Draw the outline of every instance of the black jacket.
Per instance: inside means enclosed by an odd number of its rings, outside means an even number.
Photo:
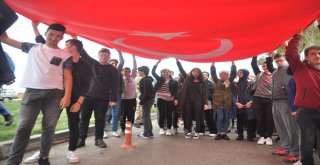
[[[74,102],[81,96],[85,96],[87,93],[90,85],[90,81],[92,76],[91,66],[83,59],[81,57],[77,63],[73,63],[73,68],[72,73],[73,79],[72,96],[71,100]]]
[[[146,103],[148,101],[155,98],[154,92],[152,82],[153,82],[153,78],[149,76],[145,76],[147,77],[143,77],[140,81],[139,90],[140,88],[141,95],[139,97],[140,103],[138,104],[142,105]]]
[[[152,72],[153,78],[154,76],[157,81],[154,87],[154,92],[156,93],[161,86],[165,83],[165,79],[162,77],[158,76],[156,72],[155,71],[157,67],[157,65],[154,65],[153,70],[152,68]],[[178,82],[171,77],[169,83],[169,90],[172,97],[174,97],[174,99],[177,99],[178,93]]]
[[[0,81],[0,86],[1,86],[8,83],[12,81],[14,81],[15,77],[14,73],[13,72],[10,68],[10,65],[7,58],[6,57],[5,52],[3,51],[1,43],[0,44],[0,76],[1,74]]]
[[[83,59],[90,64],[92,71],[92,77],[87,95],[95,98],[107,100],[114,102],[116,102],[118,98],[119,92],[119,74],[118,69],[111,65],[112,64],[103,65],[88,55],[86,51],[83,49],[80,54]]]
[[[186,102],[187,96],[188,87],[189,87],[193,80],[192,80],[191,76],[188,76],[185,81],[179,93],[179,97],[178,106],[176,110],[176,111],[178,114],[182,114],[185,107],[184,107]],[[200,90],[201,102],[202,107],[200,108],[203,109],[203,106],[208,104],[208,89],[207,84],[204,80],[199,86]]]
[[[14,10],[11,9],[10,6],[8,6],[6,2],[2,0],[0,0],[0,34],[4,33],[18,18],[18,17]],[[15,77],[14,74],[15,73],[11,70],[4,52],[0,42],[0,86],[1,86],[10,82],[14,81]]]

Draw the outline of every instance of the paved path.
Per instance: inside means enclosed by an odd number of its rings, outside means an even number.
[[[153,122],[155,138],[151,139],[140,139],[136,136],[142,129],[134,128],[134,135],[133,142],[137,147],[129,152],[119,147],[124,143],[124,137],[118,138],[112,138],[104,139],[108,146],[108,147],[104,149],[97,148],[94,144],[94,138],[90,137],[87,139],[85,148],[81,148],[76,151],[80,157],[79,165],[104,165],[108,164],[113,165],[185,165],[283,165],[287,164],[282,161],[282,157],[278,156],[274,156],[270,153],[279,147],[277,145],[271,146],[261,145],[257,145],[256,142],[240,141],[235,141],[236,133],[230,133],[231,140],[229,141],[222,140],[218,141],[214,140],[208,136],[200,137],[200,139],[185,139],[181,129],[179,129],[180,134],[169,137],[170,136],[159,136],[158,133],[159,130],[157,124]],[[52,165],[65,165],[69,164],[65,156],[68,144],[66,143],[53,146],[50,155],[50,161]],[[33,152],[29,152],[25,154],[25,158],[33,154]],[[4,165],[6,161],[1,161],[0,165]]]

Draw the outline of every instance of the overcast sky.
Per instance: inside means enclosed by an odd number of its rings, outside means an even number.
[[[13,38],[20,41],[29,42],[35,42],[34,39],[35,37],[31,25],[31,21],[23,16],[19,15],[19,19],[7,30],[8,35]],[[13,85],[8,86],[4,86],[4,88],[13,88],[22,93],[25,90],[23,88],[19,88],[21,79],[23,73],[24,75],[25,66],[27,59],[27,54],[22,52],[19,50],[8,46],[4,44],[3,45],[4,50],[8,53],[15,63],[16,69],[15,71],[16,81]],[[87,51],[93,58],[97,59],[97,55],[99,50],[104,46],[97,44],[82,38],[77,38],[82,41],[83,41],[84,47]],[[175,59],[173,58],[169,58],[162,61],[159,65],[157,70],[159,75],[160,69],[167,68],[174,71],[176,77],[178,70]],[[197,67],[204,71],[209,71],[211,63],[196,63],[181,61],[184,68],[188,73],[192,68]],[[235,62],[238,69],[244,68],[249,70],[252,74],[251,64],[250,66],[251,58],[247,59],[236,61]],[[136,57],[138,66],[146,65],[151,69],[157,60],[148,59],[144,58]],[[222,70],[230,70],[231,62],[220,62],[216,64],[218,72]],[[123,54],[125,61],[124,67],[132,67],[132,55],[124,52]],[[40,32],[43,36],[47,27],[46,25],[40,24],[39,29]],[[71,38],[69,35],[65,35],[64,40],[60,42],[59,47],[64,49],[64,41]],[[118,54],[115,49],[111,49],[111,58],[115,58],[118,59]]]

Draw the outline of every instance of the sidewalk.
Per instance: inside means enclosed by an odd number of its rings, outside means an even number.
[[[214,140],[208,136],[200,137],[200,139],[185,139],[182,129],[183,126],[180,126],[178,135],[170,136],[158,136],[159,128],[155,120],[153,120],[154,133],[155,137],[151,139],[139,139],[136,135],[144,129],[142,128],[133,128],[133,142],[137,147],[129,152],[119,147],[124,143],[125,137],[104,139],[108,146],[108,147],[104,149],[99,148],[94,145],[94,137],[89,137],[86,141],[86,146],[77,150],[80,160],[79,165],[106,165],[104,164],[121,165],[129,164],[132,165],[192,165],[196,164],[201,165],[267,165],[289,165],[282,161],[282,157],[278,156],[274,156],[270,153],[279,147],[277,145],[271,146],[261,145],[257,145],[256,142],[240,141],[234,140],[236,136],[234,129],[230,135],[231,141],[222,140],[218,141]],[[53,146],[50,155],[50,161],[52,165],[67,165],[69,164],[65,156],[67,151],[68,143],[64,143]],[[25,153],[24,158],[32,155],[34,151]],[[0,162],[0,165],[5,165],[5,160]]]

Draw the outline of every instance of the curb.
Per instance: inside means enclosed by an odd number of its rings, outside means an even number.
[[[67,128],[66,130],[56,131],[55,134],[54,140],[52,144],[52,146],[66,142],[69,140],[69,131]],[[8,158],[10,154],[11,147],[13,142],[13,140],[8,140],[10,141],[0,142],[0,160],[3,160]],[[37,135],[35,135],[31,136],[27,147],[25,151],[26,152],[39,149],[40,143],[40,139],[41,135],[39,134]],[[95,129],[94,125],[90,125],[88,131],[88,136],[94,135]],[[151,120],[156,120],[157,118],[157,113],[151,113]]]
[[[11,147],[13,142],[13,140],[8,140],[10,141],[0,142],[0,160],[3,160],[8,158],[10,154]],[[69,130],[67,129],[68,130],[63,130],[55,132],[55,135],[54,140],[52,144],[52,146],[66,142],[69,140]],[[40,134],[32,136],[31,136],[27,147],[25,151],[26,152],[34,150],[39,149],[40,144],[40,140],[41,136]],[[90,126],[88,130],[88,136],[94,135],[95,129],[95,127],[94,126]]]

